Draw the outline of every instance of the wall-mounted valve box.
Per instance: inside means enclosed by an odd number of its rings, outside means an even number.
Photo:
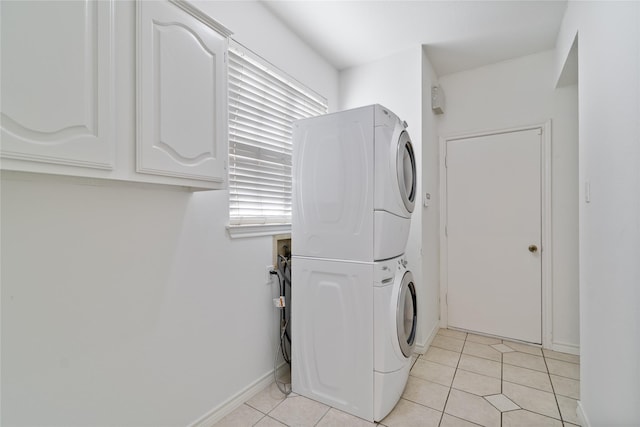
[[[292,247],[291,236],[290,234],[284,234],[280,235],[275,235],[273,238],[273,263],[274,267],[277,267],[278,255],[282,256],[288,259],[291,257],[291,251]]]

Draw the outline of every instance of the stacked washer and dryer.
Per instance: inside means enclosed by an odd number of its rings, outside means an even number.
[[[416,172],[414,151],[404,122],[380,104],[355,109],[298,121],[294,126],[293,170],[292,277],[291,311],[292,353],[292,387],[295,392],[370,421],[383,419],[398,402],[408,379],[417,327],[417,297],[412,275],[404,256],[416,194]]]

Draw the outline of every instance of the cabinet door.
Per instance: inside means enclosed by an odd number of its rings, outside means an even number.
[[[227,36],[216,31],[208,24],[206,16],[191,14],[195,11],[183,2],[141,1],[138,5],[138,66],[137,70],[138,100],[137,172],[225,183],[226,178],[227,136],[227,83],[225,58],[228,42]]]
[[[112,170],[115,150],[112,136],[113,64],[111,51],[112,41],[112,1],[22,1],[1,1],[0,5],[1,27],[1,91],[2,95],[1,118],[2,157],[6,158]]]

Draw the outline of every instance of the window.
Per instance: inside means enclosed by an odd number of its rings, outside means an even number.
[[[327,113],[327,101],[295,81],[239,44],[232,42],[229,48],[229,176],[230,226],[291,224],[291,201],[292,125],[295,120]]]

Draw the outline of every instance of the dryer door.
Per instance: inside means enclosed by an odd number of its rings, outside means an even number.
[[[398,297],[396,315],[396,321],[398,341],[402,352],[406,358],[412,355],[415,342],[417,322],[417,298],[412,274],[410,271],[406,271],[403,276],[400,289],[398,293]]]
[[[406,131],[402,131],[398,141],[396,157],[396,162],[397,178],[401,197],[406,208],[410,213],[413,212],[416,195],[416,164],[414,152],[410,138]]]

